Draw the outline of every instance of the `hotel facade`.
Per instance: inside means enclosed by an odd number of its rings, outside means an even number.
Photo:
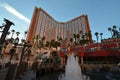
[[[45,37],[45,41],[57,40],[59,36],[60,37],[63,39],[71,40],[69,39],[74,36],[73,35],[73,34],[77,34],[80,33],[81,30],[83,34],[88,33],[90,32],[90,28],[88,19],[87,15],[82,15],[66,22],[61,22],[57,21],[53,18],[47,13],[42,9],[40,8],[35,7],[34,11],[30,25],[27,38],[27,41],[30,41],[32,44],[33,42],[32,38],[36,36],[36,35],[40,35],[38,36],[42,37],[44,36]],[[91,39],[92,41],[92,38],[88,37],[90,41]]]

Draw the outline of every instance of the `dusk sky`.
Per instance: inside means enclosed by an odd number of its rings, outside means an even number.
[[[16,26],[11,26],[10,30],[13,29],[20,32],[21,33],[20,38],[21,38],[25,37],[23,35],[24,31],[29,29],[30,22],[32,17],[35,6],[38,7],[42,8],[44,10],[56,20],[58,21],[65,22],[82,15],[85,14],[87,14],[88,15],[89,23],[93,36],[94,41],[96,39],[94,35],[95,32],[103,33],[103,38],[107,38],[111,36],[109,30],[108,32],[108,27],[113,27],[111,26],[115,25],[119,27],[120,27],[120,0],[0,0],[0,27],[4,21],[3,22],[3,18],[6,18],[13,22],[15,25]]]

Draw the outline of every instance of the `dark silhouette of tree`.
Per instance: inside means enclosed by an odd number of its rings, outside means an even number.
[[[16,32],[17,38],[19,36],[20,32]]]
[[[86,32],[85,34],[85,39],[87,39],[88,38],[88,34]]]
[[[73,42],[73,38],[70,38],[70,42]]]
[[[8,32],[6,37],[8,40],[8,36],[10,35],[10,32]]]
[[[119,33],[120,29],[120,28],[117,27],[119,26],[113,25],[111,29],[110,26],[108,29],[111,33],[112,38],[119,38],[120,36],[120,31]],[[118,28],[118,29],[117,30],[117,28]]]
[[[88,32],[88,37],[89,39],[87,40],[91,41],[90,43],[92,43],[92,37],[91,31]]]
[[[81,30],[80,33],[80,41],[82,38],[83,32]]]
[[[110,31],[111,35],[112,38],[113,33],[112,35],[112,30],[109,26],[108,31]]]
[[[25,31],[24,33],[25,39],[27,37],[27,33],[29,32]]]
[[[14,28],[13,30],[10,31],[12,32],[11,39],[12,39],[15,32]]]
[[[82,35],[82,40],[85,40],[85,35]]]
[[[78,43],[80,39],[80,35],[78,34],[76,34],[77,41]]]
[[[95,32],[95,34],[97,42],[98,44],[99,35],[98,37],[98,32]]]
[[[63,40],[62,37],[59,37],[58,40],[61,41]]]
[[[100,33],[101,40],[102,42],[102,39],[103,33]]]
[[[77,37],[75,33],[74,32],[73,36],[75,40],[75,44],[76,43],[76,39]]]

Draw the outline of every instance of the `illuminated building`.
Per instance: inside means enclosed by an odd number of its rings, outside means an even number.
[[[33,42],[32,38],[36,36],[37,35],[39,35],[41,39],[44,35],[45,39],[45,41],[57,40],[60,36],[63,39],[71,40],[69,39],[74,36],[73,35],[73,34],[77,34],[81,32],[79,31],[82,31],[82,34],[88,33],[90,32],[90,28],[87,15],[82,15],[69,21],[65,22],[61,22],[57,21],[53,18],[47,13],[42,9],[40,8],[35,7],[35,8],[31,22],[29,29],[28,35],[27,37],[27,41],[30,41],[32,44]],[[92,38],[90,37],[85,37],[88,39],[91,41],[92,41]]]

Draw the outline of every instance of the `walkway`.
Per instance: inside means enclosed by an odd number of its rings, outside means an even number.
[[[44,73],[44,72],[40,74],[39,75],[38,79],[36,79],[36,73],[35,73],[31,70],[27,70],[23,76],[21,80],[58,80],[58,75],[62,73],[61,71],[57,71],[49,72]]]
[[[35,73],[31,70],[27,70],[24,74],[21,80],[36,80],[36,73]]]
[[[0,80],[5,80],[6,79],[7,71],[8,73],[8,68],[3,68],[5,69],[0,70]]]

